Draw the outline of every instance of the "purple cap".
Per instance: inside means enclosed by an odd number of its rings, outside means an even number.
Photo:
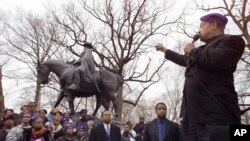
[[[65,121],[68,121],[69,123],[70,119],[66,117],[63,117],[61,120],[62,125]]]
[[[77,129],[77,131],[81,129],[85,130],[89,129],[87,127],[80,125],[82,126],[78,126]]]
[[[72,124],[68,124],[63,127],[66,132],[69,128],[71,128],[73,129],[74,128]]]
[[[92,120],[94,120],[94,117],[90,115],[87,115],[86,118],[87,121]]]
[[[210,23],[215,22],[217,23],[219,27],[224,28],[225,28],[226,24],[227,24],[228,20],[226,17],[226,16],[223,15],[218,13],[212,13],[208,14],[200,18],[201,21],[209,22]]]
[[[82,114],[83,113],[87,113],[87,110],[85,109],[83,109],[79,112]]]

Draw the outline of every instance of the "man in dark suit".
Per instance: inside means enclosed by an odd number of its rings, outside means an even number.
[[[157,118],[150,122],[146,124],[146,127],[144,131],[143,141],[181,141],[181,133],[179,127],[179,126],[177,123],[170,121],[166,118],[167,108],[165,104],[163,103],[158,103],[155,108],[156,114],[157,114]]]
[[[111,112],[109,111],[104,111],[102,114],[102,118],[103,122],[92,129],[92,130],[89,137],[89,141],[121,141],[121,133],[120,128],[112,124],[111,123],[112,118],[111,116]]]
[[[235,90],[233,74],[237,68],[237,64],[244,51],[245,43],[241,36],[231,35],[225,35],[224,32],[225,27],[228,21],[226,17],[218,13],[211,13],[200,18],[201,21],[199,31],[200,40],[206,44],[196,48],[195,48],[193,43],[187,44],[184,49],[185,55],[182,55],[168,49],[161,44],[156,44],[156,49],[165,53],[165,58],[179,65],[186,67],[182,106],[180,116],[183,117],[182,124],[182,129],[185,141],[229,141],[229,124],[240,124],[240,111],[238,103],[237,94]]]

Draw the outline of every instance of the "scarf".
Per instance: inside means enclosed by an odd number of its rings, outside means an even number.
[[[32,130],[31,137],[34,138],[44,135],[47,130],[45,127],[42,127],[40,130],[36,131],[35,130],[33,127]]]

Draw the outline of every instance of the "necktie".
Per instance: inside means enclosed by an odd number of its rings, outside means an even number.
[[[106,127],[106,131],[108,135],[110,134],[110,130],[109,125],[105,125],[108,127]]]
[[[163,134],[164,128],[164,124],[163,120],[160,120],[160,126],[159,124],[160,129],[159,133],[160,131],[160,141],[163,141],[163,137],[164,133]]]

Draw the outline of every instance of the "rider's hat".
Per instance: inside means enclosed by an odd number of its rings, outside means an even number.
[[[86,42],[82,45],[86,48],[94,49],[93,48],[93,47],[91,43],[87,42]]]

